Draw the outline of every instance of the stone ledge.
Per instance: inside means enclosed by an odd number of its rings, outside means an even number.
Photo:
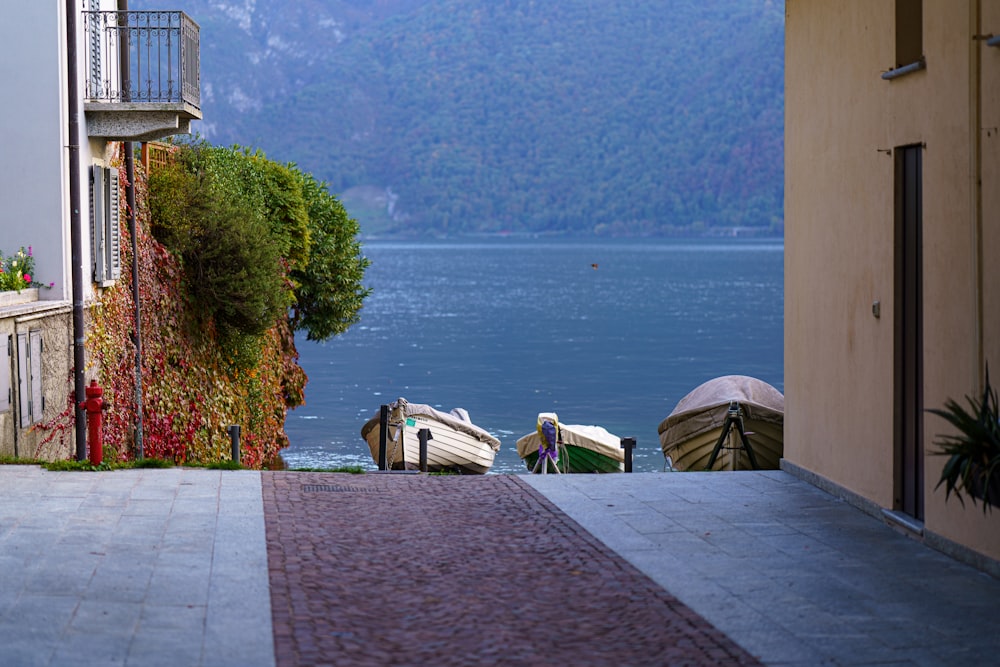
[[[27,288],[20,291],[0,291],[0,308],[8,307],[26,303],[38,301],[38,288]]]
[[[179,134],[190,134],[190,124],[192,120],[199,120],[202,116],[201,111],[188,104],[90,104],[85,105],[86,124],[88,136],[106,138],[111,140],[149,141]]]
[[[37,300],[26,301],[10,304],[4,304],[0,301],[0,320],[7,320],[14,319],[20,322],[41,318],[62,312],[69,312],[72,308],[71,301],[60,300],[44,301],[46,300]],[[0,293],[2,295],[7,293]]]

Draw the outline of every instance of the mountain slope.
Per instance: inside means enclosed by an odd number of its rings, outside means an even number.
[[[410,0],[311,0],[302,3],[180,3],[202,26],[204,86],[212,90],[205,108],[207,136],[214,141],[253,144],[275,159],[292,161],[328,181],[367,231],[442,232],[538,231],[628,234],[676,233],[716,226],[780,227],[782,216],[783,13],[780,4],[764,0],[602,0]]]

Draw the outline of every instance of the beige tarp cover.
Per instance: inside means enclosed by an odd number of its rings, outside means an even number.
[[[400,398],[389,404],[390,416],[390,422],[401,421],[407,417],[418,415],[423,416],[446,425],[457,431],[468,434],[489,445],[494,451],[498,451],[501,445],[500,441],[486,431],[471,422],[467,411],[461,408],[455,408],[449,414],[439,411],[428,405],[410,403],[404,398]],[[377,412],[374,417],[366,423],[361,432],[362,437],[367,439],[367,434],[374,428],[378,428],[380,416]]]
[[[730,402],[739,401],[745,419],[756,420],[783,425],[784,397],[779,391],[769,384],[755,378],[739,375],[731,375],[713,379],[699,386],[679,401],[674,410],[658,427],[662,448],[666,451],[678,443],[722,425],[726,418]]]
[[[600,426],[588,425],[565,424],[559,423],[559,428],[562,444],[581,447],[624,462],[624,451],[620,445],[620,438]],[[519,456],[523,458],[532,453],[537,453],[541,442],[541,438],[537,430],[518,439],[516,445]],[[545,415],[550,415],[557,420],[555,413],[540,413],[539,420]]]

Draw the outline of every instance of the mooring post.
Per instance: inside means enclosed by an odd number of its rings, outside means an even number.
[[[240,435],[241,429],[240,425],[230,425],[227,429],[230,436],[231,442],[232,461],[237,464],[240,464]]]
[[[418,431],[419,447],[419,467],[420,471],[425,473],[428,471],[427,460],[428,440],[433,439],[430,429],[423,428]]]
[[[384,404],[380,408],[380,430],[379,439],[378,462],[378,469],[383,471],[388,469],[387,460],[388,422],[389,406]]]
[[[621,438],[620,443],[620,447],[624,449],[624,464],[626,473],[633,473],[633,458],[632,451],[636,445],[636,440],[633,436],[628,438]]]

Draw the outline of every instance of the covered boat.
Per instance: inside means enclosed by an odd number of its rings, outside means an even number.
[[[429,472],[452,471],[467,474],[484,474],[490,469],[501,444],[499,440],[471,422],[467,410],[457,408],[448,413],[441,412],[428,405],[411,403],[404,398],[400,398],[388,405],[386,460],[389,470],[419,470],[419,431],[426,428],[430,431],[427,447],[427,468]],[[381,410],[361,428],[361,435],[367,443],[375,462],[379,462]]]
[[[784,397],[776,388],[761,380],[743,375],[730,375],[713,379],[699,386],[679,401],[675,409],[658,427],[659,438],[664,456],[670,459],[675,469],[688,471],[719,470],[778,469],[783,453],[783,429]]]
[[[525,435],[516,441],[517,452],[530,471],[549,472],[591,473],[620,472],[624,470],[624,451],[619,437],[612,434],[602,427],[590,425],[560,424],[556,413],[539,413],[535,432]],[[540,455],[544,460],[545,466],[539,465]]]

